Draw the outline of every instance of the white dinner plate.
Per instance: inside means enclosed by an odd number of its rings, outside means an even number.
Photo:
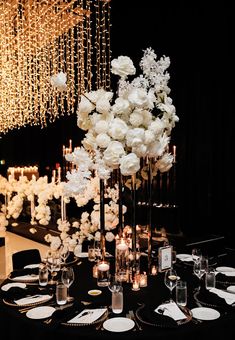
[[[134,321],[128,318],[122,317],[115,317],[105,321],[103,324],[103,328],[109,331],[114,332],[124,332],[129,330],[133,328],[135,325]]]
[[[221,272],[235,272],[235,268],[231,267],[221,266],[219,267],[218,268],[217,266],[216,271],[223,273]]]
[[[48,306],[41,306],[30,309],[26,314],[26,316],[31,319],[43,319],[49,317],[53,314],[56,309],[54,307]]]
[[[235,293],[235,285],[232,285],[227,287],[227,291],[231,293]]]
[[[96,289],[92,289],[94,290],[89,290],[88,293],[89,295],[94,296],[100,295],[102,292],[103,291]]]
[[[1,288],[3,291],[7,291],[11,288],[14,287],[18,287],[24,289],[26,288],[26,284],[24,283],[16,282],[14,283],[9,283],[2,286]]]
[[[188,254],[178,254],[177,253],[176,258],[182,261],[193,261],[192,255]]]
[[[216,319],[220,317],[220,313],[216,310],[211,308],[203,307],[198,307],[191,310],[192,314],[193,317],[202,320],[212,320]]]
[[[30,269],[39,268],[40,264],[31,264],[24,266],[24,269]]]

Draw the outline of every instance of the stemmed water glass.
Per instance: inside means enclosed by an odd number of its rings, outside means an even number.
[[[121,285],[121,281],[119,281],[117,276],[116,274],[112,275],[112,273],[109,277],[109,280],[108,287],[111,292],[117,292],[119,291],[122,284]]]
[[[192,258],[194,262],[196,262],[200,261],[200,260],[202,256],[201,249],[197,248],[193,248],[192,251]]]
[[[177,274],[176,272],[172,267],[165,272],[164,281],[165,284],[170,291],[170,302],[173,302],[172,296],[172,292],[175,287],[176,287],[177,279]]]
[[[67,244],[63,244],[60,249],[60,256],[63,262],[63,264],[65,264],[67,259],[69,255],[69,248]]]
[[[69,302],[74,300],[74,297],[71,297],[69,294],[69,288],[72,284],[74,281],[74,271],[72,267],[64,267],[62,270],[62,272],[61,279],[63,283],[67,288],[67,301]]]
[[[50,250],[47,252],[46,259],[46,263],[47,267],[51,274],[51,280],[47,283],[51,284],[51,285],[56,283],[56,282],[53,278],[57,276],[57,272],[60,271],[60,267],[61,263],[60,264],[60,259],[57,252],[55,251]]]

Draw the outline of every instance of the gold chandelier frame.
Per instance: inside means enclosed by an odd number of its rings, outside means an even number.
[[[81,93],[102,87],[108,89],[110,88],[110,0],[0,0],[0,133],[5,133],[12,129],[28,125],[39,125],[43,127],[62,115],[75,113],[77,102]],[[51,85],[51,77],[61,72],[65,73],[67,78],[65,92]]]

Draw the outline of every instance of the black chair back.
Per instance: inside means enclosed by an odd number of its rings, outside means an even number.
[[[38,249],[30,249],[26,250],[23,250],[12,254],[12,260],[13,270],[21,269],[25,268],[23,267],[30,264],[37,264],[41,262],[41,257],[40,253]]]

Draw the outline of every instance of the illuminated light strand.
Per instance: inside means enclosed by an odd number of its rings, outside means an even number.
[[[76,113],[76,105],[80,95],[86,91],[103,87],[108,89],[110,82],[110,21],[109,17],[110,9],[110,0],[45,0],[41,1],[35,0],[0,0],[0,133],[7,133],[10,129],[19,128],[28,125],[38,125],[44,127],[62,115]],[[61,92],[50,84],[51,76],[63,71],[67,76],[67,91]]]

